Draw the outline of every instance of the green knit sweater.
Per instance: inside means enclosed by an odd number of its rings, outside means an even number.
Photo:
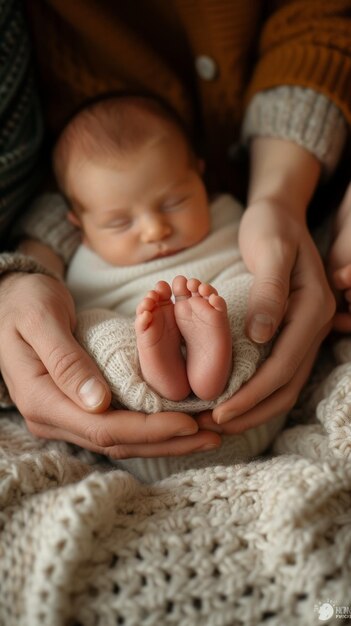
[[[20,0],[0,0],[0,236],[2,249],[7,247],[6,233],[11,221],[33,194],[38,185],[39,177],[39,158],[43,135],[43,127],[38,97],[35,91],[30,56],[30,46],[24,17]]]

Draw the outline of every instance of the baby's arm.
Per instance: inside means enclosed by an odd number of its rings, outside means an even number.
[[[336,217],[335,228],[335,236],[329,253],[328,264],[328,271],[333,289],[337,294],[338,309],[334,319],[333,325],[335,329],[340,332],[351,332],[351,183],[350,183],[341,204]]]

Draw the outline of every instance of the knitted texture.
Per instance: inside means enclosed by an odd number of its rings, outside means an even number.
[[[115,406],[124,406],[134,410],[144,411],[148,413],[179,410],[197,413],[207,408],[212,408],[232,396],[253,374],[268,352],[268,347],[261,344],[254,344],[245,336],[244,325],[248,293],[252,277],[245,275],[233,280],[231,294],[236,305],[229,307],[229,318],[233,343],[233,363],[232,372],[225,390],[216,400],[210,401],[201,400],[191,395],[184,400],[174,401],[163,398],[147,385],[142,378],[137,351],[134,321],[103,309],[94,309],[78,313],[75,334],[80,342],[95,359],[111,388]]]
[[[68,221],[67,216],[68,206],[60,194],[50,193],[46,193],[41,195],[31,203],[28,211],[23,215],[16,226],[14,233],[16,237],[25,237],[35,239],[49,246],[64,262],[67,265],[78,246],[81,238],[79,230]]]
[[[29,256],[15,252],[13,253],[4,253],[0,255],[0,276],[4,275],[4,274],[13,272],[34,273],[40,273],[60,279],[60,277],[45,267],[35,259]]]
[[[308,626],[318,623],[318,605],[328,601],[341,606],[350,605],[351,551],[351,467],[350,460],[351,364],[350,360],[342,363],[318,386],[319,372],[293,415],[299,426],[291,426],[278,436],[272,456],[229,467],[219,466],[183,471],[153,485],[143,485],[127,473],[101,464],[98,458],[64,444],[36,439],[28,433],[20,417],[14,413],[3,413],[0,423],[0,500],[1,504],[0,623],[7,626],[70,626],[161,625],[204,626]],[[327,624],[345,623],[334,615]],[[351,342],[347,339],[348,348],[341,353],[351,355]],[[328,355],[328,367],[334,363]]]
[[[102,309],[80,312],[77,317],[76,337],[98,365],[109,385],[112,393],[112,404],[118,408],[123,407],[148,413],[163,411],[181,411],[194,414],[206,409],[210,409],[229,398],[252,376],[268,351],[266,346],[254,344],[248,340],[244,332],[244,322],[248,290],[252,278],[246,274],[230,281],[227,292],[223,295],[232,296],[233,307],[229,307],[229,317],[233,342],[233,369],[224,391],[215,401],[204,401],[192,395],[182,401],[175,402],[161,397],[143,380],[139,364],[133,320],[129,320]],[[238,436],[229,436],[224,439],[221,449],[210,453],[189,455],[186,460],[186,468],[192,468],[220,464],[227,465],[250,459],[266,450],[284,423],[284,415]],[[130,459],[123,461],[123,467],[144,481],[148,482],[162,479],[184,467],[184,461],[170,456],[156,459]]]
[[[39,0],[35,3],[28,0],[27,9],[33,31],[39,69],[47,102],[50,127],[57,132],[70,114],[88,98],[111,90],[137,89],[161,96],[190,121],[194,112],[189,83],[197,80],[198,96],[203,104],[204,124],[211,140],[215,141],[214,133],[219,132],[221,139],[233,137],[242,111],[242,102],[248,78],[252,75],[249,91],[250,99],[258,92],[282,85],[294,85],[308,87],[329,97],[344,113],[347,120],[351,121],[349,90],[351,63],[349,54],[350,0],[315,0],[310,3],[293,0],[268,4],[263,11],[260,3],[225,0],[175,0],[165,8],[163,0],[154,0],[148,11],[146,2],[137,13],[104,0],[97,4],[94,0],[77,1],[73,3],[68,0]],[[205,55],[213,59],[217,70],[212,80],[205,80],[191,71],[199,55]]]
[[[38,166],[40,149],[43,136],[43,127],[38,97],[35,91],[30,61],[30,45],[22,8],[22,3],[18,0],[0,0],[0,81],[1,87],[0,110],[0,236],[4,235],[6,229],[20,208],[24,206],[36,189],[39,181],[39,171]]]
[[[142,1],[138,11],[125,3],[112,3],[108,0],[59,0],[27,0],[27,10],[31,24],[49,129],[55,135],[62,129],[70,115],[90,98],[113,91],[127,90],[153,94],[162,98],[178,112],[199,141],[200,150],[204,147],[212,191],[234,189],[235,179],[233,164],[227,156],[233,143],[238,141],[243,114],[247,104],[257,93],[285,85],[304,87],[325,95],[343,114],[347,122],[351,124],[351,107],[349,89],[351,78],[350,31],[351,0],[315,0],[308,2],[297,0],[274,2],[243,2],[235,0],[175,0],[166,3],[162,0]],[[203,56],[210,58],[214,72],[208,79],[196,70],[196,61]]]
[[[67,277],[68,286],[75,298],[78,310],[76,337],[98,364],[111,389],[114,405],[147,412],[183,410],[194,414],[214,406],[232,396],[253,374],[268,352],[268,346],[256,345],[245,336],[244,325],[248,292],[252,279],[242,262],[237,241],[237,234],[242,208],[232,197],[224,195],[219,197],[212,203],[212,233],[197,246],[175,256],[136,266],[118,268],[109,266],[85,247],[80,248],[72,260]],[[145,383],[141,375],[137,351],[134,324],[135,307],[143,295],[161,278],[171,281],[179,273],[198,277],[202,280],[212,282],[226,300],[233,341],[233,368],[228,384],[219,398],[212,402],[202,401],[192,395],[182,402],[172,402],[161,397]],[[32,210],[21,221],[17,232],[38,239],[45,238],[56,251],[61,247],[63,257],[68,261],[79,236],[77,231],[65,231],[67,205],[59,194],[45,194],[34,203]],[[187,467],[221,463],[226,465],[251,458],[264,451],[281,428],[285,419],[281,417],[239,436],[226,438],[220,451],[202,456],[198,454],[187,456]],[[160,479],[178,470],[179,459],[160,458],[156,461],[152,459],[136,459],[125,461],[123,465],[146,482]],[[2,399],[3,406],[9,401],[3,388]],[[111,312],[106,307],[118,310]]]
[[[345,142],[347,131],[346,123],[343,116],[337,107],[326,97],[311,90],[284,86],[255,95],[247,110],[243,126],[243,137],[245,141],[255,136],[269,136],[292,141],[309,151],[321,162],[324,172],[324,177],[330,175],[338,162]]]
[[[244,329],[248,295],[252,280],[242,261],[239,250],[237,236],[242,208],[231,196],[221,195],[211,205],[212,230],[210,234],[199,244],[172,256],[137,265],[118,268],[107,264],[85,246],[81,246],[72,260],[67,275],[67,284],[76,302],[78,313],[75,333],[77,338],[98,365],[111,389],[114,406],[150,413],[162,411],[182,411],[194,414],[214,407],[231,397],[254,373],[259,365],[268,353],[269,346],[256,344],[247,338]],[[139,364],[134,323],[136,305],[160,278],[169,282],[178,274],[196,278],[214,285],[222,297],[226,300],[233,344],[233,362],[231,374],[223,393],[213,401],[201,400],[192,394],[184,400],[175,402],[162,397],[144,381]],[[283,424],[283,417],[271,422],[238,437],[229,437],[219,452],[204,456],[206,464],[227,464],[254,457],[265,450]],[[162,458],[157,461],[140,459],[125,462],[124,466],[138,476],[148,481],[162,478],[178,470],[178,459]],[[188,467],[197,467],[204,462],[203,457],[197,454],[188,457]],[[95,306],[108,307],[114,309],[90,308]]]

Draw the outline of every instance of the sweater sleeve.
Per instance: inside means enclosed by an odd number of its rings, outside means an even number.
[[[250,102],[256,94],[284,85],[293,85],[312,90],[323,95],[337,106],[348,124],[351,124],[351,100],[350,95],[351,73],[350,37],[351,27],[351,0],[315,0],[311,2],[301,2],[301,0],[272,0],[266,4],[274,7],[264,24],[258,44],[257,61],[246,94],[246,103]]]
[[[1,87],[0,108],[0,234],[3,249],[8,228],[15,217],[33,195],[39,183],[40,177],[39,161],[43,134],[43,126],[39,102],[35,88],[31,68],[30,45],[20,0],[9,0],[1,3],[0,14],[0,83]]]
[[[322,164],[324,178],[328,177],[336,167],[343,149],[347,135],[347,125],[344,116],[335,104],[323,95],[312,90],[297,87],[283,86],[256,94],[249,104],[243,123],[242,136],[245,143],[255,136],[270,136],[293,141],[313,154]]]
[[[62,195],[58,193],[45,193],[38,197],[32,204],[29,209],[19,222],[16,228],[15,235],[18,237],[25,237],[35,239],[49,246],[64,262],[66,266],[81,241],[80,231],[72,225],[71,225],[66,216],[68,207]]]

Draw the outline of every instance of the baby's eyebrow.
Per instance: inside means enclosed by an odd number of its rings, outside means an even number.
[[[171,190],[175,188],[180,187],[188,183],[189,177],[185,177],[181,179],[173,182],[173,183],[166,189]]]
[[[99,219],[99,223],[106,226],[114,222],[118,221],[127,220],[131,219],[131,215],[130,211],[122,209],[105,209],[97,212]]]
[[[112,217],[116,216],[118,217],[125,216],[130,214],[130,209],[121,207],[115,207],[111,209],[105,209],[104,207],[103,211],[104,215],[108,217]]]

